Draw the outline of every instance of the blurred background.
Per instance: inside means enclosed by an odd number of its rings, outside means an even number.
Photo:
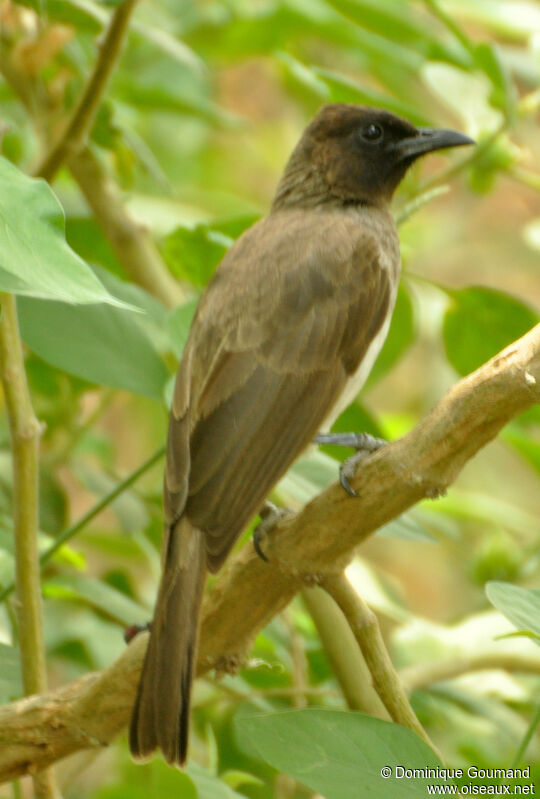
[[[26,297],[20,304],[21,330],[28,349],[26,362],[36,414],[43,422],[40,522],[44,549],[163,445],[166,433],[166,403],[198,294],[233,240],[268,209],[282,169],[305,125],[325,101],[382,106],[420,125],[454,127],[477,139],[477,148],[432,156],[413,167],[394,201],[402,245],[403,280],[389,340],[360,399],[338,421],[335,429],[367,431],[392,439],[410,430],[451,386],[537,322],[540,305],[540,135],[540,4],[527,0],[139,0],[122,55],[93,127],[89,150],[99,166],[101,182],[63,168],[53,186],[65,211],[67,241],[96,271],[112,293],[148,311],[134,321],[122,310],[105,319],[93,312]],[[540,663],[534,624],[517,612],[521,597],[538,601],[540,524],[540,414],[538,407],[518,418],[467,466],[444,498],[423,503],[370,538],[350,571],[351,579],[376,611],[395,664],[411,682],[413,706],[450,766],[510,767],[518,756],[538,773],[540,742],[535,725]],[[42,578],[51,687],[108,664],[123,651],[123,627],[149,618],[159,573],[162,464],[160,460],[83,529],[47,565]],[[297,706],[347,707],[340,686],[304,600],[300,597],[257,638],[250,660],[236,677],[200,679],[195,694],[190,774],[201,796],[306,797],[313,793],[264,763],[235,730],[234,717],[254,706],[265,710]],[[88,0],[4,0],[0,6],[0,153],[29,174],[65,125],[96,60],[101,33],[117,3]],[[134,767],[124,738],[103,752],[69,758],[59,769],[65,797],[192,796],[160,761]],[[112,242],[103,196],[119,204],[157,246],[159,267],[178,279],[178,296],[152,296],[152,285],[142,286]],[[340,451],[329,449],[304,457],[277,487],[273,499],[297,508],[335,478]],[[0,584],[8,586],[14,572],[10,536],[11,462],[6,419],[0,425]],[[0,615],[2,701],[19,697],[15,623],[9,598]],[[0,789],[0,797],[25,796],[25,783]],[[430,667],[457,663],[443,682]],[[507,593],[500,583],[511,583],[524,594]],[[518,628],[528,635],[500,639]],[[524,662],[508,667],[510,653]],[[526,755],[519,747],[530,732]],[[470,664],[484,657],[481,671]]]

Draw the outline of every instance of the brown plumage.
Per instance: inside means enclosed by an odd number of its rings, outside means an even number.
[[[385,337],[395,299],[399,274],[399,243],[389,207],[392,194],[410,164],[422,153],[471,141],[452,131],[418,130],[409,123],[383,111],[341,104],[324,107],[306,130],[289,161],[269,215],[249,229],[229,250],[201,298],[178,372],[170,418],[164,490],[165,520],[163,571],[149,644],[131,724],[130,745],[134,757],[146,757],[159,747],[169,763],[183,764],[187,751],[190,694],[196,658],[198,620],[206,570],[217,571],[250,518],[259,510],[270,490],[324,424],[328,425],[361,388]]]

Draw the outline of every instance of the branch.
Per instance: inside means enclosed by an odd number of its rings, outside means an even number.
[[[390,717],[372,684],[372,678],[365,660],[343,613],[329,594],[318,587],[306,588],[302,591],[302,598],[317,629],[318,634],[335,677],[339,684],[348,707],[388,721]]]
[[[88,146],[84,146],[75,153],[66,132],[58,146],[62,148],[61,159],[67,158],[67,165],[101,228],[130,279],[157,298],[168,308],[173,308],[185,301],[186,293],[169,271],[147,227],[138,223],[126,210],[120,190],[107,175],[100,163]],[[18,70],[12,59],[0,47],[0,71],[16,95],[20,98],[35,123],[45,111],[48,101],[43,86],[35,87],[31,79]],[[82,110],[79,118],[76,111],[72,121],[81,145],[85,134],[84,126],[92,122]],[[99,83],[90,99],[93,104],[102,96],[96,89],[106,87]],[[49,169],[46,163],[37,170],[43,176],[45,168]],[[50,176],[53,176],[59,165],[59,160]],[[111,70],[117,61],[110,63]],[[91,80],[86,91],[93,85]],[[46,160],[52,159],[53,152]]]
[[[107,175],[100,162],[88,146],[69,159],[68,166],[96,219],[110,243],[117,257],[131,280],[157,298],[168,308],[173,308],[185,301],[186,293],[167,268],[153,239],[148,228],[132,218],[124,205],[119,189]]]
[[[501,651],[497,652],[478,652],[467,656],[459,656],[445,660],[441,660],[406,667],[400,670],[399,675],[408,692],[428,687],[433,684],[452,679],[474,671],[500,669],[512,672],[519,672],[540,675],[540,656],[527,654]]]
[[[446,489],[476,452],[492,440],[507,422],[540,400],[540,324],[477,371],[457,383],[439,403],[407,436],[386,446],[365,460],[350,483],[361,496],[352,500],[337,483],[322,492],[295,517],[282,521],[270,536],[265,549],[271,563],[264,563],[248,544],[232,557],[212,586],[203,607],[198,674],[213,668],[225,671],[241,664],[255,636],[315,574],[323,576],[341,569],[351,560],[358,545],[377,529],[423,498],[436,496]],[[129,719],[148,635],[140,634],[110,668],[89,675],[49,695],[33,697],[0,708],[0,779],[6,780],[43,767],[80,749],[106,745],[123,730]]]
[[[377,618],[374,613],[351,585],[344,571],[325,576],[322,585],[340,608],[346,619],[369,669],[375,689],[393,721],[412,730],[426,742],[438,757],[441,757],[413,711],[401,682],[394,668],[383,640]]]
[[[60,139],[53,147],[36,171],[36,176],[51,182],[62,165],[73,154],[77,153],[83,146],[94,122],[103,95],[120,56],[132,13],[137,0],[124,0],[116,9],[112,15],[106,35],[101,45],[99,56],[75,110]]]
[[[39,509],[38,490],[38,448],[41,429],[33,411],[26,378],[23,354],[19,331],[15,297],[9,294],[0,294],[0,370],[10,431],[13,466],[13,507],[16,583],[17,600],[15,605],[17,618],[17,628],[24,690],[27,695],[47,691],[47,682],[37,534]],[[44,773],[36,777],[34,784],[36,796],[40,799],[53,799],[57,794],[53,773]]]

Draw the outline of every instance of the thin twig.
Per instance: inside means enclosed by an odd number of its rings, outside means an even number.
[[[10,431],[13,466],[13,506],[16,584],[17,599],[16,608],[20,657],[24,691],[27,695],[45,692],[47,688],[47,681],[37,537],[39,509],[38,490],[38,450],[41,428],[34,414],[27,383],[15,298],[9,294],[0,294],[0,370]],[[52,771],[48,771],[34,779],[35,794],[40,799],[51,799],[58,795]]]
[[[521,761],[524,756],[529,745],[534,735],[534,734],[540,723],[540,703],[537,707],[526,732],[518,748],[511,767],[514,768],[518,768]]]
[[[133,218],[126,209],[120,191],[87,145],[70,156],[68,166],[104,234],[109,241],[118,260],[131,280],[157,298],[168,308],[173,308],[185,301],[187,293],[169,271],[147,227]],[[13,91],[22,101],[39,130],[40,117],[46,112],[48,100],[44,87],[40,83],[36,88],[32,81],[18,69],[6,52],[0,49],[0,71]]]
[[[400,678],[409,692],[428,687],[436,683],[452,679],[474,671],[494,669],[501,669],[512,672],[522,672],[532,674],[540,674],[540,656],[532,656],[518,653],[504,652],[473,653],[469,656],[458,656],[454,658],[410,666],[399,671]]]
[[[121,53],[132,13],[137,0],[124,0],[113,13],[95,65],[73,114],[60,139],[46,156],[36,171],[36,175],[51,182],[64,162],[83,147],[94,122],[100,103]]]
[[[344,572],[326,575],[323,580],[322,586],[336,602],[345,616],[352,632],[368,666],[376,691],[389,713],[392,720],[408,728],[417,734],[428,744],[439,758],[440,755],[416,716],[409,702],[405,691],[391,660],[382,636],[376,615],[354,589]]]

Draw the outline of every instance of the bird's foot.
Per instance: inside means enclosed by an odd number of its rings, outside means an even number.
[[[378,438],[366,433],[329,433],[327,434],[318,434],[315,438],[316,444],[329,444],[354,448],[357,452],[342,463],[339,470],[339,477],[340,483],[344,489],[350,496],[357,497],[360,495],[352,488],[349,481],[353,476],[359,463],[365,459],[366,457],[379,449],[387,443],[384,439]]]
[[[268,558],[264,552],[261,545],[268,536],[268,535],[280,521],[291,515],[291,510],[287,508],[280,508],[268,501],[258,513],[261,519],[260,523],[256,526],[253,532],[253,546],[258,556],[265,562],[269,562]]]
[[[144,624],[135,624],[130,626],[125,629],[123,635],[125,643],[128,644],[140,633],[146,631],[151,631],[152,625],[152,620]]]

